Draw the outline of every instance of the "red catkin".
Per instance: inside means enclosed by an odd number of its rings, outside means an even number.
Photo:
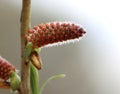
[[[8,78],[9,80],[9,77],[12,71],[15,71],[15,67],[12,65],[6,60],[0,56],[0,79],[3,79],[5,82]]]
[[[61,44],[63,41],[63,43],[67,41],[69,42],[69,41],[81,38],[86,32],[83,28],[78,25],[77,25],[73,23],[69,23],[63,22],[64,23],[58,22],[54,23],[53,21],[52,23],[40,24],[38,26],[34,26],[34,28],[33,29],[29,29],[28,32],[29,33],[27,37],[27,41],[30,42],[32,42],[33,46],[36,47],[43,47],[47,45],[56,43],[57,44]]]

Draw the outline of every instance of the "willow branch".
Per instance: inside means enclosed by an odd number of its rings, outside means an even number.
[[[25,34],[27,34],[27,31],[30,26],[30,17],[31,19],[30,15],[31,1],[32,0],[22,0],[22,6],[21,21],[21,83],[19,91],[19,94],[31,94],[30,90],[31,92],[30,85],[30,64],[25,62],[24,58],[25,44]]]

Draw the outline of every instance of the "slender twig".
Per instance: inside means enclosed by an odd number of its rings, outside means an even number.
[[[30,65],[27,61],[27,64],[24,59],[24,55],[25,45],[25,34],[27,34],[27,31],[30,26],[30,17],[31,19],[30,15],[31,1],[32,0],[22,0],[22,6],[21,21],[21,82],[19,92],[19,94],[31,94],[30,85]]]

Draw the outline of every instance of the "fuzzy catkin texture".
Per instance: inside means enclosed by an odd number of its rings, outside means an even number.
[[[73,23],[59,22],[51,22],[53,23],[39,24],[38,26],[34,26],[34,28],[33,29],[29,29],[28,31],[29,35],[27,37],[28,42],[32,42],[33,46],[36,47],[40,47],[49,46],[49,45],[51,46],[55,44],[56,46],[56,44],[59,45],[64,43],[68,43],[75,40],[79,40],[86,32],[83,28],[78,25]]]
[[[6,60],[0,56],[0,79],[4,80],[4,81],[8,80],[10,75],[12,71],[15,71],[15,67],[12,65]]]

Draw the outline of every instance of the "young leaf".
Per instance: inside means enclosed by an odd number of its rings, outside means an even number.
[[[57,74],[59,75],[55,75],[47,79],[40,89],[40,93],[38,94],[42,94],[43,91],[47,84],[52,80],[60,78],[63,78],[67,75],[63,74]]]
[[[32,94],[39,94],[39,78],[38,71],[35,66],[31,63],[30,66],[30,80],[31,86]]]

